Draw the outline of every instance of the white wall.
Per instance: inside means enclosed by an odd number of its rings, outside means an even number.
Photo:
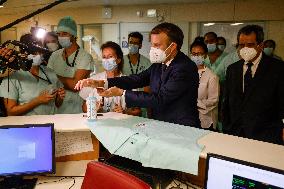
[[[283,34],[284,16],[283,12],[284,8],[284,0],[238,0],[234,6],[234,1],[225,1],[197,3],[192,3],[165,5],[134,5],[112,6],[112,11],[113,15],[111,19],[104,19],[101,15],[102,6],[73,8],[69,8],[67,3],[61,5],[54,9],[49,10],[36,16],[36,18],[40,26],[47,28],[58,23],[59,19],[66,15],[70,15],[76,20],[77,24],[103,24],[103,42],[110,40],[117,42],[120,42],[119,35],[118,23],[157,23],[157,18],[149,18],[145,16],[146,10],[152,8],[157,9],[158,13],[163,13],[164,21],[180,24],[186,34],[185,35],[185,45],[182,50],[187,53],[188,49],[186,46],[191,43],[194,38],[199,34],[198,23],[203,22],[218,22],[248,21],[246,22],[264,21],[268,26],[266,29],[267,37],[275,40],[278,45],[276,51],[278,55],[284,57],[284,43]],[[8,14],[6,15],[0,12],[0,26],[3,26],[27,14],[22,11],[15,14]],[[24,33],[27,33],[32,23],[27,22],[23,22],[17,25],[17,39]],[[140,11],[144,12],[144,16],[139,18],[136,14],[136,11]]]
[[[102,43],[105,43],[107,41],[112,41],[118,43],[119,43],[119,35],[118,24],[102,24]]]
[[[151,33],[150,32],[152,29],[154,27],[158,24],[156,23],[120,23],[120,45],[122,48],[122,42],[128,42],[128,34],[131,32],[137,31],[142,33],[143,34]],[[149,58],[149,54],[150,46],[149,37],[148,37],[145,35],[144,34],[144,39],[143,41],[142,48],[140,51],[141,54]],[[123,47],[122,49],[124,54],[128,54],[128,49],[127,47]],[[146,37],[148,38],[145,39],[145,36]]]

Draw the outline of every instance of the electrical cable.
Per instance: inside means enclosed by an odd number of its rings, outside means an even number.
[[[85,176],[43,176],[46,177],[52,177],[56,178],[59,177],[63,177],[58,180],[50,181],[46,181],[38,183],[35,185],[39,185],[51,183],[57,183],[66,179],[73,179],[73,183],[72,184],[69,188],[69,189],[73,188],[74,184],[75,186],[76,180],[76,179],[74,178],[79,177],[83,178]]]
[[[71,177],[73,180],[73,184],[68,188],[70,189],[74,186],[76,181],[75,178]]]
[[[52,181],[48,181],[37,183],[37,185],[45,184],[50,183],[54,183],[59,182],[65,179],[66,179],[66,177],[62,177],[64,178],[60,178],[59,180]]]
[[[8,29],[21,22],[30,18],[47,10],[57,5],[67,1],[68,0],[58,0],[48,5],[33,12],[32,13],[25,16],[12,22],[13,23],[7,24],[7,25],[0,28],[0,32],[4,30]]]

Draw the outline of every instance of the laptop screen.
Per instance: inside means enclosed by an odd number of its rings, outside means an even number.
[[[205,188],[210,189],[284,189],[284,171],[274,169],[251,163],[222,156],[213,154],[208,154],[207,159],[207,164],[205,184]]]

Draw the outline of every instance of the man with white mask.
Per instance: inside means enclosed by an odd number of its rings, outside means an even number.
[[[108,79],[105,81],[87,79],[78,82],[75,88],[78,90],[85,86],[110,88],[102,92],[101,95],[106,97],[113,96],[121,96],[124,94],[127,107],[139,107],[152,108],[153,112],[152,113],[153,119],[189,126],[200,127],[200,123],[198,115],[197,104],[198,83],[199,77],[196,65],[186,55],[180,51],[183,41],[184,36],[182,30],[176,25],[169,23],[161,23],[152,29],[151,34],[151,40],[150,61],[153,63],[150,68],[138,74]],[[150,86],[151,92],[150,94],[140,91],[131,91],[131,89],[140,88],[146,86]]]
[[[72,18],[67,16],[61,19],[58,24],[57,29],[58,39],[59,43],[63,48],[53,52],[49,59],[48,63],[48,67],[54,70],[57,75],[59,79],[63,84],[66,91],[66,95],[62,105],[59,109],[58,113],[66,114],[79,113],[83,112],[81,106],[83,102],[82,98],[78,94],[78,92],[74,90],[75,85],[80,79],[88,78],[90,74],[94,68],[94,64],[92,56],[83,49],[76,43],[77,35],[77,27],[76,23]]]
[[[283,137],[284,127],[283,123],[284,115],[284,64],[280,61],[267,56],[262,52],[263,48],[263,43],[264,33],[262,27],[255,25],[249,25],[240,29],[238,36],[238,49],[242,60],[239,61],[229,66],[227,70],[225,85],[225,96],[223,110],[224,119],[223,126],[223,131],[226,133],[248,138],[279,144],[283,144]]]

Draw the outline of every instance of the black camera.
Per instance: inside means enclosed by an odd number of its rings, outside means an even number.
[[[10,45],[12,45],[19,48],[19,52],[14,49],[13,48],[13,53],[7,58],[0,56],[0,78],[8,76],[11,73],[17,70],[23,69],[22,70],[26,71],[30,70],[31,66],[32,66],[33,60],[29,60],[28,57],[29,54],[34,54],[38,53],[43,54],[49,53],[48,49],[42,47],[38,45],[33,43],[29,43],[25,44],[18,41],[13,41],[9,40],[7,41],[1,45],[1,48],[7,47]]]

